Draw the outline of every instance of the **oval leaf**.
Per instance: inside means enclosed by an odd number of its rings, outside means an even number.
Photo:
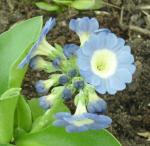
[[[121,146],[119,142],[107,131],[106,130],[94,131],[90,131],[78,133],[67,133],[63,128],[51,126],[50,127],[40,132],[34,134],[30,134],[22,137],[17,143],[17,146],[58,146],[80,146]]]
[[[15,127],[17,127],[21,128],[27,132],[31,129],[32,124],[32,120],[31,111],[29,106],[27,102],[26,101],[23,96],[19,96],[21,97],[19,98],[16,110],[16,114],[14,115],[16,115],[15,122]]]
[[[52,1],[58,4],[68,5],[72,3],[74,1],[72,0],[54,0]]]
[[[44,2],[37,2],[36,5],[37,7],[43,10],[50,11],[56,11],[60,10],[59,6],[53,4],[49,4]]]
[[[18,88],[12,88],[14,89],[10,89],[3,94],[0,98],[0,144],[7,144],[12,139],[13,135],[14,118],[15,111],[17,103],[20,93],[20,89]]]
[[[0,37],[0,61],[1,65],[0,74],[0,95],[9,88],[12,87],[20,87],[23,78],[26,71],[26,69],[19,69],[18,66],[17,61],[19,61],[23,59],[23,58],[29,50],[31,46],[37,39],[41,31],[42,25],[42,17],[36,17],[19,23],[15,25],[9,30],[8,31],[1,34]]]
[[[95,2],[94,0],[81,0],[83,1],[79,0],[76,0],[72,2],[71,7],[72,7],[79,10],[85,10],[90,9],[94,6]]]

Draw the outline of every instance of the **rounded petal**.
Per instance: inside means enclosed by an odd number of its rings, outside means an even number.
[[[98,34],[102,32],[108,33],[112,32],[107,28],[101,28],[93,32],[96,34]]]
[[[130,64],[134,62],[134,58],[133,55],[128,52],[124,51],[121,51],[118,55],[117,59],[118,57],[118,63],[121,64]]]
[[[115,47],[118,41],[117,36],[113,33],[108,33],[105,41],[105,48],[111,49],[114,48],[114,45]]]
[[[69,28],[75,32],[79,35],[82,35],[84,33],[88,33],[90,34],[97,30],[99,28],[99,24],[98,22],[95,18],[91,18],[91,19],[87,17],[83,17],[83,18],[72,19],[69,24]]]
[[[89,31],[92,32],[93,32],[99,28],[99,24],[97,20],[98,19],[92,18],[91,18],[89,22]]]
[[[56,126],[67,126],[68,124],[66,121],[62,120],[57,120],[53,122],[53,125]]]
[[[115,52],[122,50],[122,48],[123,48],[125,44],[125,40],[121,38],[117,38],[117,44],[111,49]]]
[[[106,81],[106,87],[107,91],[110,95],[114,95],[117,91],[116,88],[115,90],[113,86],[111,86],[110,81],[108,78]]]
[[[117,67],[120,68],[128,69],[132,75],[135,71],[136,69],[136,66],[133,64],[121,64]]]
[[[115,74],[115,76],[122,80],[123,82],[127,83],[131,83],[132,79],[132,75],[130,71],[128,69],[124,68],[121,68],[117,70]]]
[[[109,79],[110,86],[114,89],[120,91],[118,90],[122,90],[126,88],[125,82],[122,81],[122,79],[117,77],[118,76],[114,76]]]
[[[46,96],[43,96],[39,98],[39,102],[41,107],[44,109],[46,109],[46,110],[50,108],[50,103],[47,101]]]
[[[84,77],[87,82],[95,86],[98,86],[101,82],[101,78],[100,78],[96,75],[91,72],[91,70],[87,70],[87,71],[80,70],[80,74]]]
[[[83,70],[88,70],[90,67],[90,59],[89,61],[88,57],[84,56],[79,56],[77,60],[78,67]]]
[[[107,89],[106,88],[106,84],[105,80],[101,80],[101,84],[95,87],[97,92],[103,94],[105,94]]]
[[[104,113],[105,112],[107,108],[107,104],[104,100],[99,98],[99,99],[92,102],[89,102],[87,108],[90,113],[98,113],[96,112]]]
[[[66,131],[70,133],[73,132],[81,132],[89,130],[87,129],[89,128],[85,126],[79,127],[71,125],[70,125],[66,127]]]
[[[74,55],[76,55],[76,53],[79,48],[80,47],[74,44],[66,44],[63,49],[63,51],[64,55],[68,58]]]
[[[59,119],[63,119],[65,117],[71,117],[71,114],[67,112],[60,112],[55,114],[55,118]]]

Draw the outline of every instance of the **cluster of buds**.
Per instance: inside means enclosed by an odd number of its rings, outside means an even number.
[[[42,94],[45,96],[40,97],[40,105],[46,110],[53,107],[56,99],[61,98],[65,101],[73,100],[76,107],[75,113],[73,114],[66,112],[60,112],[55,115],[56,119],[53,125],[60,126],[64,126],[68,132],[78,132],[90,130],[94,130],[101,129],[109,127],[112,121],[110,117],[104,115],[107,109],[107,105],[105,101],[97,95],[97,91],[100,94],[108,93],[110,94],[114,94],[118,91],[125,89],[126,83],[130,83],[132,80],[132,75],[135,70],[134,60],[130,47],[125,45],[125,41],[121,38],[119,38],[113,33],[109,30],[105,28],[99,28],[99,22],[94,18],[83,17],[85,18],[72,19],[69,24],[70,29],[77,33],[80,39],[80,46],[73,44],[66,44],[62,47],[56,43],[55,46],[50,45],[46,40],[46,36],[48,32],[52,29],[55,24],[55,19],[50,18],[46,23],[37,42],[33,46],[30,51],[24,59],[19,66],[22,67],[29,63],[30,67],[34,70],[42,70],[46,72],[51,74],[47,80],[40,80],[36,82],[35,87],[36,91],[40,94]],[[45,61],[45,57],[47,58]]]

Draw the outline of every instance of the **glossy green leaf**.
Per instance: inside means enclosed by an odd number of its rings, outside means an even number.
[[[15,123],[15,127],[17,127],[21,128],[27,132],[31,129],[32,123],[32,119],[31,112],[30,108],[28,104],[24,98],[25,97],[21,96],[20,97],[17,104],[16,112]]]
[[[0,95],[9,88],[12,87],[20,87],[23,78],[26,71],[26,69],[19,69],[18,67],[18,63],[21,61],[32,45],[36,40],[38,37],[40,33],[42,25],[42,17],[34,17],[34,18],[21,22],[13,26],[12,28],[5,32],[0,35],[0,64],[1,62],[0,69]]]
[[[60,7],[58,5],[45,3],[46,2],[36,2],[36,6],[41,9],[43,10],[50,11],[59,11],[60,9]]]
[[[52,1],[58,4],[61,4],[68,5],[72,3],[74,1],[72,0],[54,0]]]
[[[32,120],[35,121],[36,119],[44,114],[45,110],[41,108],[41,106],[39,104],[39,99],[37,98],[35,98],[28,101],[31,111],[32,115]]]
[[[8,144],[0,144],[0,146],[14,146],[16,145]]]
[[[6,144],[12,139],[13,135],[14,120],[14,116],[17,103],[20,93],[20,88],[14,88],[7,90],[0,98],[0,143],[2,144]]]
[[[121,146],[119,142],[107,131],[106,130],[94,131],[90,131],[78,133],[67,133],[63,128],[51,126],[46,129],[42,131],[37,133],[31,134],[24,136],[17,142],[17,146]]]
[[[85,10],[90,9],[94,6],[95,2],[94,0],[76,0],[72,2],[71,7],[72,7],[79,10]]]
[[[104,5],[104,4],[103,0],[95,0],[95,4],[93,5],[92,9],[99,9],[103,7]]]

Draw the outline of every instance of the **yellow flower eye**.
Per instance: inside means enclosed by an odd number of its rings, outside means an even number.
[[[112,75],[113,75],[113,74],[115,71],[117,66],[117,62],[116,55],[111,51],[107,49],[103,49],[101,50],[95,51],[95,52],[92,57],[91,62],[91,67],[93,72],[99,76],[103,78],[106,78]]]

